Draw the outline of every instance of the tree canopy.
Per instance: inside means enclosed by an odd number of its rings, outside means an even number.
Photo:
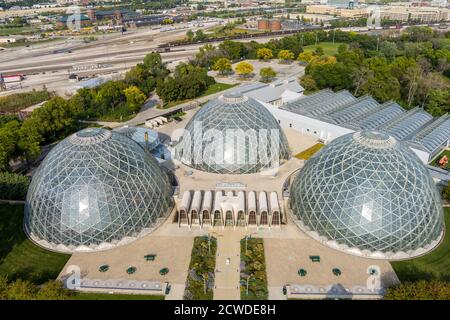
[[[244,61],[242,61],[236,65],[236,71],[240,76],[245,77],[249,77],[252,73],[254,69],[252,64],[248,62]]]

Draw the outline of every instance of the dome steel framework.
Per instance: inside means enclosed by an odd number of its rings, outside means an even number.
[[[169,214],[172,206],[171,187],[167,176],[152,157],[145,152],[136,142],[119,133],[97,128],[88,128],[74,134],[59,143],[45,158],[33,178],[27,196],[25,210],[25,230],[32,240],[43,246],[53,250],[67,252],[97,250],[110,248],[116,245],[125,244],[150,231]]]
[[[175,157],[185,164],[193,168],[211,173],[228,174],[239,174],[254,173],[274,168],[280,164],[280,160],[289,158],[290,152],[287,140],[277,121],[263,105],[255,100],[237,93],[223,95],[216,99],[210,101],[198,111],[186,126],[186,130],[175,148],[176,152]]]
[[[439,242],[444,231],[443,213],[440,196],[428,171],[411,149],[405,144],[386,134],[372,131],[362,131],[340,137],[332,142],[307,161],[304,166],[293,180],[290,192],[290,200],[291,208],[299,226],[311,236],[330,246],[353,254],[376,258],[401,259],[419,255],[434,248]]]

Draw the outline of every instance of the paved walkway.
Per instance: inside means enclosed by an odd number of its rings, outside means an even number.
[[[215,285],[214,294],[214,300],[240,300],[240,240],[240,232],[237,234],[233,232],[225,232],[218,236],[218,243],[216,259]]]
[[[285,300],[287,299],[285,295],[283,293],[283,287],[281,286],[269,286],[268,289],[268,300]]]
[[[183,300],[185,285],[183,284],[171,284],[171,288],[169,293],[170,294],[166,295],[165,300]]]
[[[97,123],[113,128],[120,126],[126,125],[131,126],[135,126],[144,123],[147,119],[152,119],[176,110],[190,105],[195,104],[199,105],[215,98],[227,92],[234,90],[237,87],[233,87],[228,89],[214,93],[210,95],[197,98],[188,101],[177,105],[170,108],[162,109],[156,108],[156,104],[157,105],[161,103],[160,98],[155,94],[146,102],[142,109],[134,118],[122,123],[120,122],[97,122]]]

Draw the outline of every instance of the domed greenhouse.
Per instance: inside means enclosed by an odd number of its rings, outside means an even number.
[[[119,133],[97,128],[88,128],[74,134],[60,142],[46,157],[33,177],[26,199],[25,214],[25,230],[31,239],[42,246],[53,250],[65,252],[101,250],[127,243],[151,231],[169,214],[172,207],[171,188],[168,178],[155,161],[139,144]]]
[[[210,101],[198,111],[186,126],[186,130],[176,147],[176,158],[192,168],[212,173],[229,174],[239,174],[254,173],[271,169],[278,166],[284,159],[288,159],[290,155],[287,139],[277,121],[263,105],[255,100],[237,93],[225,94],[216,99]]]
[[[291,186],[290,195],[291,208],[299,226],[314,238],[329,246],[352,254],[374,258],[387,259],[401,259],[420,255],[432,249],[439,243],[444,231],[443,212],[438,191],[426,168],[412,150],[405,144],[384,133],[371,131],[364,131],[345,135],[333,141],[310,159],[306,163],[294,179]]]

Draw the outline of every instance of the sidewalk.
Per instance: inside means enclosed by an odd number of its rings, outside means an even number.
[[[166,295],[165,300],[183,300],[185,285],[183,284],[171,284],[171,288],[169,294]]]

